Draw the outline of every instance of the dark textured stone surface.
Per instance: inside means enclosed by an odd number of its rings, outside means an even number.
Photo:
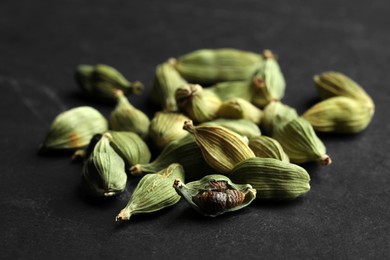
[[[233,1],[48,1],[5,1],[0,2],[0,88],[2,92],[0,106],[1,129],[0,200],[0,258],[41,259],[69,258],[184,259],[234,259],[306,259],[311,258],[334,259],[388,259],[390,255],[390,177],[389,142],[390,122],[388,112],[390,101],[389,81],[390,39],[388,32],[390,4],[386,0],[370,1],[257,1],[253,0]],[[118,225],[114,221],[115,216],[126,203],[135,183],[130,184],[127,192],[116,199],[100,202],[86,199],[80,189],[81,166],[70,163],[69,155],[44,157],[36,155],[37,147],[44,137],[53,118],[63,110],[84,104],[91,105],[108,115],[112,107],[89,102],[81,97],[73,78],[73,70],[78,63],[106,63],[115,67],[131,80],[139,79],[149,86],[152,80],[155,66],[170,57],[174,57],[192,50],[205,48],[232,47],[259,52],[268,47],[277,53],[288,84],[284,102],[302,112],[318,97],[312,82],[312,75],[328,70],[342,71],[363,85],[376,102],[376,114],[369,128],[361,134],[350,136],[321,135],[334,162],[330,167],[307,166],[312,178],[312,191],[306,196],[293,202],[283,203],[257,202],[244,210],[212,219],[199,216],[183,202],[162,212],[145,216],[136,216],[128,223]],[[152,116],[154,111],[147,98],[149,89],[142,95],[129,100]]]

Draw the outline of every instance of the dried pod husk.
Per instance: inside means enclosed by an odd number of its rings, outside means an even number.
[[[319,161],[321,165],[328,165],[332,162],[330,157],[326,153],[326,148],[322,141],[319,139],[310,123],[305,119],[301,117],[297,117],[282,127],[275,128],[273,138],[279,141],[289,158],[292,163],[303,163],[313,161]]]
[[[140,110],[134,107],[128,100],[126,96],[124,96],[122,92],[118,91],[117,94],[118,97],[117,104],[114,110],[111,112],[109,120],[110,124],[112,130],[117,131],[126,131],[135,132],[143,138],[147,138],[150,122],[148,116]]]
[[[194,126],[192,121],[186,121],[183,128],[193,135],[203,154],[205,160],[209,165],[220,173],[227,174],[233,169],[235,165],[244,160],[255,156],[254,154],[242,137],[236,133],[226,128],[218,126]]]
[[[370,97],[360,85],[353,80],[347,76],[339,72],[329,71],[331,72],[325,72],[321,74],[317,75],[313,78],[319,92],[321,99],[325,99],[337,96],[342,96],[349,97],[354,99],[359,100],[365,103],[374,105]]]
[[[132,166],[136,164],[140,164],[149,163],[151,158],[151,153],[147,145],[141,138],[138,134],[132,132],[122,131],[109,131],[112,137],[111,145],[118,154],[122,157],[126,164],[125,166],[127,170]]]
[[[246,80],[253,76],[260,66],[263,61],[263,57],[255,53],[251,52],[228,48],[223,49],[202,49],[191,52],[178,58],[175,67],[184,78],[190,82],[201,84],[214,84],[219,82],[228,81]]]
[[[89,144],[90,140],[95,134],[104,132],[108,129],[108,125],[107,121],[101,113],[92,107],[86,106],[81,106],[66,111],[59,114],[52,123],[46,138],[40,148],[41,151],[52,150],[52,149],[59,150],[75,150],[86,146]]]
[[[250,138],[262,135],[261,134],[260,128],[254,123],[246,119],[228,119],[221,118],[210,121],[201,124],[199,125],[206,126],[221,126],[233,131],[237,133],[242,136],[245,136],[249,138]]]
[[[289,162],[290,161],[288,156],[284,151],[282,147],[278,141],[270,137],[266,136],[255,136],[257,137],[250,138],[249,141],[249,146],[256,156],[256,157],[267,158],[272,158],[280,160],[285,162]]]
[[[269,136],[273,135],[274,128],[281,127],[293,119],[299,117],[295,109],[289,106],[278,101],[273,101],[266,106],[263,111],[263,115],[261,123],[261,130]]]
[[[251,102],[257,106],[261,108],[265,107],[268,103],[272,101],[279,100],[284,96],[285,90],[286,85],[285,80],[278,63],[273,53],[269,50],[265,50],[263,53],[264,61],[262,64],[263,65],[256,74],[256,75],[253,79],[253,83],[255,87],[254,90]]]
[[[316,131],[323,132],[346,133],[348,134],[361,132],[368,126],[374,114],[374,108],[368,104],[352,98],[341,96],[326,99],[316,104],[310,108],[302,115],[313,127]]]
[[[175,180],[184,181],[184,170],[180,164],[171,164],[166,168],[157,173],[152,174],[148,174],[142,177],[131,196],[127,206],[123,209],[120,212],[116,217],[116,221],[129,220],[132,215],[155,212],[167,207],[172,206],[180,200],[180,197],[172,186]]]
[[[193,120],[197,122],[203,122],[212,120],[217,117],[217,113],[219,108],[222,103],[218,96],[213,93],[209,91],[205,91],[200,85],[194,84],[187,84],[177,89],[175,96],[177,104],[180,110],[186,114]]]
[[[218,117],[222,118],[239,119],[246,119],[256,124],[260,124],[263,112],[258,108],[252,104],[250,102],[240,98],[233,98],[222,103],[218,111]]]
[[[231,81],[221,82],[204,89],[204,91],[210,91],[217,95],[221,100],[221,101],[225,101],[234,98],[240,98],[244,99],[248,101],[251,101],[253,92],[253,84],[252,80],[244,80],[240,81]]]
[[[217,174],[212,175],[208,175],[199,180],[185,184],[179,179],[175,181],[173,186],[180,195],[185,198],[188,203],[196,210],[203,215],[211,217],[215,217],[224,213],[235,211],[243,208],[249,205],[256,197],[256,190],[252,188],[252,186],[248,184],[234,184],[228,177]]]
[[[156,159],[149,163],[145,164],[137,164],[130,168],[130,173],[133,175],[142,175],[146,173],[154,173],[159,171],[167,167],[173,163],[178,163],[183,166],[186,173],[186,177],[188,180],[192,180],[200,178],[208,174],[215,172],[206,162],[200,149],[192,135],[188,135],[183,138],[172,142],[167,145],[158,156]]]
[[[166,62],[157,66],[156,70],[154,83],[151,92],[151,96],[154,101],[162,106],[163,110],[172,112],[178,110],[175,98],[175,93],[177,89],[183,85],[187,84],[187,81],[183,78],[181,76],[174,67],[175,59],[171,58]]]
[[[102,100],[116,101],[116,90],[120,90],[126,94],[140,94],[144,87],[141,82],[138,81],[130,82],[119,72],[114,68],[110,66],[102,64],[98,64],[94,66],[81,64],[77,66],[75,76],[76,80],[83,91],[88,97],[94,98]]]
[[[162,149],[171,142],[182,138],[188,134],[188,132],[183,130],[183,125],[185,121],[190,120],[188,117],[180,113],[164,112],[157,112],[154,116],[150,123],[149,132],[149,136],[160,149]]]
[[[261,158],[257,157],[255,158],[251,158],[242,162],[235,167],[229,176],[234,183],[249,183],[257,190],[257,199],[268,200],[289,200],[294,199],[307,193],[310,189],[310,177],[305,169],[297,165],[271,158]]]
[[[112,138],[109,133],[105,133],[95,145],[92,152],[87,160],[85,161],[83,169],[83,182],[89,193],[95,196],[113,196],[123,191],[126,186],[127,176],[125,172],[125,164],[123,160],[115,151],[110,144]]]

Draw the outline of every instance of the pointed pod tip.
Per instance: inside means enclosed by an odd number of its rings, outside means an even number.
[[[124,209],[123,208],[117,216],[116,215],[115,221],[118,222],[122,221],[129,220],[131,215],[130,211]]]
[[[142,174],[142,168],[140,164],[136,164],[130,168],[130,173],[131,175],[138,176]]]
[[[194,127],[193,122],[192,120],[188,120],[184,122],[183,129],[191,133],[194,133],[195,131],[195,125]]]
[[[326,154],[322,156],[320,160],[320,164],[324,166],[327,166],[331,164],[332,162],[332,161],[329,155]]]

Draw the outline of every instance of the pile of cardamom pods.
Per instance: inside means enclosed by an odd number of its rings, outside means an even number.
[[[139,181],[127,204],[116,217],[116,221],[129,220],[131,215],[153,212],[175,204],[183,197],[195,210],[206,216],[215,216],[240,209],[250,204],[254,199],[267,200],[290,200],[306,194],[310,189],[310,175],[299,164],[317,160],[322,165],[329,165],[332,161],[316,132],[329,132],[347,134],[358,133],[366,128],[374,115],[374,102],[361,86],[347,76],[337,72],[326,72],[313,77],[322,101],[314,105],[301,115],[293,108],[281,102],[285,89],[285,80],[275,57],[268,49],[261,54],[234,49],[201,49],[182,56],[176,59],[172,58],[157,66],[153,85],[151,89],[151,100],[162,108],[152,119],[129,102],[127,95],[140,93],[144,90],[141,82],[129,82],[118,70],[106,65],[79,65],[76,70],[76,79],[85,95],[99,101],[116,103],[108,120],[97,110],[88,106],[77,107],[61,113],[55,118],[39,151],[70,150],[83,161],[82,182],[85,191],[92,196],[114,196],[124,191],[128,181]],[[160,151],[152,158],[151,145]]]

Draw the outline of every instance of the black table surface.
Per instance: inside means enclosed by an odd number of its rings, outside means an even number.
[[[388,259],[390,255],[390,164],[389,160],[390,44],[390,4],[387,0],[369,1],[280,1],[233,0],[223,1],[100,1],[51,1],[3,0],[0,5],[0,88],[2,92],[0,106],[1,131],[0,140],[0,258],[39,259],[123,258],[130,259],[199,259],[306,259],[310,258],[333,259]],[[131,102],[152,117],[157,108],[151,105],[148,96],[156,65],[171,57],[175,57],[196,49],[229,47],[259,52],[269,48],[277,54],[287,82],[286,94],[283,102],[296,108],[301,114],[319,97],[311,79],[315,74],[331,70],[343,72],[359,82],[372,97],[376,105],[376,113],[370,125],[364,132],[354,135],[320,135],[333,159],[333,165],[325,167],[306,165],[311,177],[311,191],[305,196],[294,201],[282,203],[258,201],[243,210],[215,218],[207,218],[199,215],[182,200],[173,207],[154,214],[134,216],[128,223],[119,224],[114,221],[116,215],[125,205],[136,184],[132,178],[125,193],[112,200],[98,201],[86,198],[80,188],[82,166],[70,162],[70,155],[38,156],[37,148],[44,138],[54,117],[61,112],[76,106],[91,105],[107,116],[114,107],[87,100],[82,96],[73,78],[75,65],[104,63],[115,67],[131,80],[141,80],[147,87],[141,96],[129,96]]]

